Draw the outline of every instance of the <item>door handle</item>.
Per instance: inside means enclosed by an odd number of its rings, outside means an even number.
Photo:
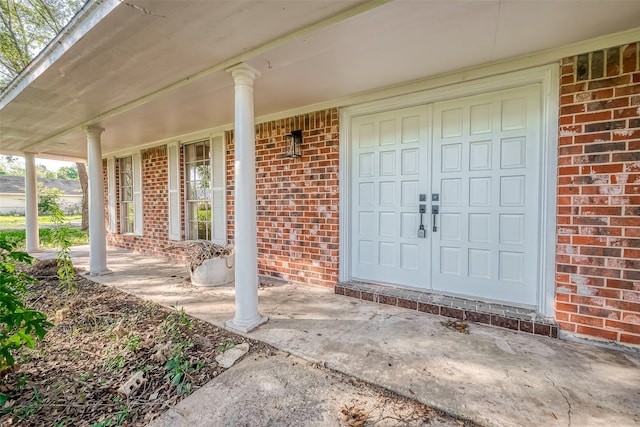
[[[437,232],[436,218],[439,212],[439,206],[437,205],[433,205],[432,208],[432,213],[433,223],[432,230],[433,232]]]
[[[418,231],[418,238],[426,238],[426,231],[423,224],[423,216],[426,212],[426,204],[421,204],[419,205],[420,219],[420,223]]]

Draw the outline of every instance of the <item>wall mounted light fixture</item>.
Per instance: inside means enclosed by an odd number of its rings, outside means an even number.
[[[285,157],[293,158],[297,158],[301,157],[302,153],[302,130],[296,130],[286,135],[287,145],[287,150],[285,154]]]

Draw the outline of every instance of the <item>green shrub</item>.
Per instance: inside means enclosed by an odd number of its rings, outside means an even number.
[[[25,346],[33,348],[36,337],[42,339],[46,333],[46,328],[53,325],[46,320],[46,315],[40,312],[26,307],[24,303],[24,294],[28,283],[36,282],[33,278],[21,272],[17,268],[18,264],[23,263],[29,264],[33,263],[33,258],[25,252],[16,251],[16,243],[0,235],[0,370],[14,364],[12,352]]]

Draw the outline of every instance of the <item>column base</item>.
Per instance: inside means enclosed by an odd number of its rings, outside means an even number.
[[[238,321],[235,319],[226,321],[227,328],[245,333],[246,333],[267,322],[268,318],[265,316],[258,315],[257,318],[250,321]]]
[[[91,271],[89,272],[89,276],[99,276],[108,275],[113,273],[112,270],[108,269],[109,268],[104,268],[104,269],[97,271]]]

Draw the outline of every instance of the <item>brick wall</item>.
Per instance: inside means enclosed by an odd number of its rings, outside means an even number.
[[[335,108],[256,125],[256,176],[259,274],[282,278],[294,282],[334,286],[338,278],[339,205],[338,172],[339,141],[338,126],[338,113]],[[234,234],[233,203],[234,181],[233,161],[234,157],[233,132],[228,134],[227,161],[227,200],[229,240],[233,242]],[[283,158],[286,148],[286,134],[298,129],[303,130],[302,158]]]
[[[166,146],[160,146],[147,149],[141,151],[141,163],[143,208],[143,236],[138,236],[127,234],[120,234],[120,224],[116,224],[117,234],[107,233],[107,244],[131,250],[159,256],[167,256],[179,259],[184,259],[182,250],[178,248],[172,249],[174,242],[168,240],[168,160]],[[116,177],[116,212],[119,216],[119,191],[118,180]],[[105,177],[105,203],[108,204],[107,180]],[[106,220],[108,231],[109,225],[108,206],[107,209]],[[118,161],[115,162],[116,176],[118,178]],[[106,161],[103,167],[106,178]]]
[[[556,265],[556,318],[561,329],[570,333],[640,346],[640,85],[639,42],[563,59],[561,69],[558,188],[558,213]]]
[[[338,277],[338,247],[339,233],[338,202],[338,154],[339,150],[338,113],[335,108],[262,124],[256,126],[256,172],[258,239],[258,262],[259,274],[286,279],[295,282],[334,286]],[[160,146],[141,151],[143,188],[143,236],[119,234],[119,224],[116,224],[117,233],[107,233],[107,244],[154,255],[185,259],[183,252],[168,237],[168,205],[167,172],[168,162],[166,146]],[[234,234],[233,198],[234,188],[234,155],[233,132],[227,134],[227,221],[229,242],[233,244]],[[296,159],[283,157],[286,145],[285,135],[296,129],[303,130],[303,157]],[[108,201],[106,161],[103,163],[106,205]],[[184,231],[184,200],[181,196],[182,227]],[[181,195],[184,190],[184,172],[181,165]],[[116,201],[119,198],[116,178]],[[182,166],[183,154],[181,149],[180,161]],[[107,230],[109,220],[106,206]]]

